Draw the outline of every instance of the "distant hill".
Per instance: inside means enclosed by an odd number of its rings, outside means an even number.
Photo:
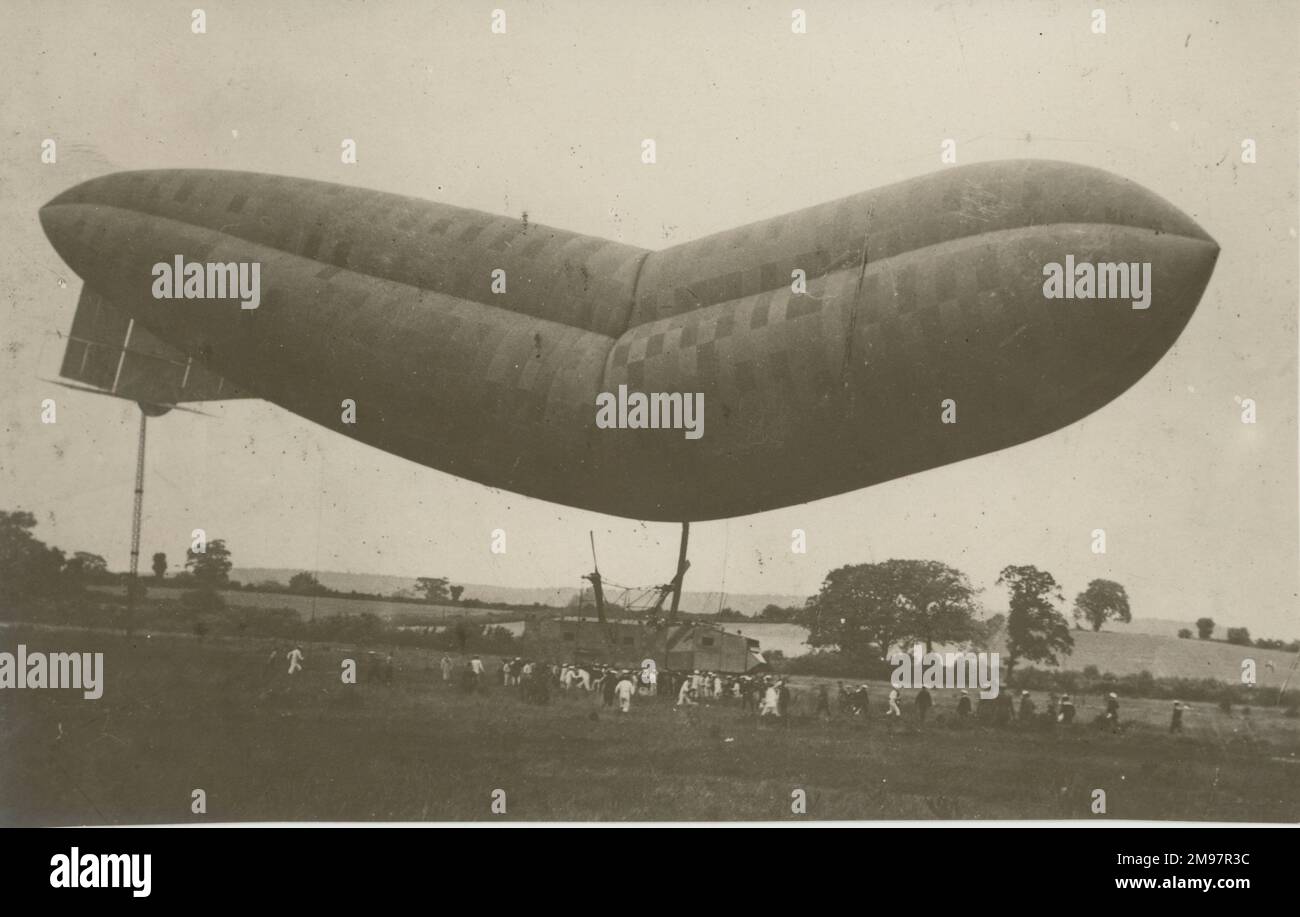
[[[1189,621],[1180,621],[1171,619],[1153,618],[1136,618],[1129,624],[1107,622],[1102,633],[1126,634],[1130,635],[1145,634],[1177,638],[1179,630],[1186,629],[1196,632],[1195,622]],[[1216,630],[1216,634],[1221,635],[1225,632],[1222,624]],[[1071,631],[1077,636],[1080,631]]]
[[[715,614],[721,606],[729,607],[743,614],[756,615],[769,604],[802,606],[807,596],[768,594],[728,593],[724,596],[714,592],[693,592],[688,590],[682,595],[681,610],[691,613]],[[452,581],[466,587],[463,598],[522,605],[538,604],[563,607],[578,594],[578,589],[569,587],[510,587]],[[328,571],[322,571],[315,575],[326,588],[344,592],[356,592],[389,596],[415,588],[416,577],[407,577]],[[231,571],[230,577],[242,583],[256,583],[268,580],[287,584],[290,578],[302,570],[285,568],[237,568]],[[607,597],[614,602],[619,596],[611,594]]]

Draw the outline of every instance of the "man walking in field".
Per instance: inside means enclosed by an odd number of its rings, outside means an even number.
[[[1176,733],[1182,733],[1183,729],[1182,722],[1182,718],[1185,707],[1178,700],[1174,700],[1172,716],[1169,731],[1171,734]]]
[[[658,669],[651,665],[643,667],[640,674],[641,689],[644,694],[651,696],[657,695],[658,681]]]
[[[629,713],[632,698],[635,692],[635,686],[630,675],[624,671],[616,686],[616,695],[618,700],[620,713]]]
[[[851,686],[852,702],[852,707],[854,715],[861,715],[865,717],[869,717],[870,711],[870,699],[868,685],[862,684],[853,689]]]
[[[779,716],[779,694],[776,686],[769,682],[764,690],[762,702],[759,713],[760,717],[773,716]]]
[[[825,720],[829,720],[831,715],[828,686],[824,684],[819,686],[815,716]]]
[[[1118,731],[1119,721],[1119,704],[1116,692],[1110,692],[1107,697],[1105,719],[1105,723],[1113,731]]]
[[[888,697],[888,709],[886,713],[886,717],[896,717],[901,719],[901,709],[899,705],[899,701],[901,697],[900,690],[896,687],[892,687]]]
[[[751,680],[749,676],[745,675],[738,679],[739,696],[741,701],[741,708],[742,712],[748,712],[753,709],[753,695],[751,691]]]
[[[286,655],[289,662],[288,674],[293,675],[302,669],[303,654],[300,647],[296,646]]]
[[[1014,701],[1010,692],[1001,692],[993,701],[994,724],[1001,726],[1006,725],[1015,719]]]
[[[442,678],[444,683],[450,683],[452,678],[453,668],[452,662],[448,656],[444,655],[441,660],[441,666]]]
[[[1019,717],[1022,722],[1026,722],[1031,721],[1035,713],[1035,706],[1028,690],[1022,690]]]
[[[1068,725],[1073,723],[1076,711],[1074,704],[1069,694],[1063,694],[1060,699],[1059,710],[1057,717],[1058,722]]]
[[[924,724],[927,715],[932,705],[932,699],[929,690],[923,685],[916,696],[915,704],[920,722]]]

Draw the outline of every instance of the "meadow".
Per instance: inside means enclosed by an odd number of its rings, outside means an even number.
[[[104,697],[90,702],[74,691],[0,690],[0,822],[7,825],[332,820],[461,820],[1104,819],[1300,822],[1300,721],[1275,708],[1227,712],[1198,704],[1185,716],[1186,734],[1169,735],[1167,702],[1123,699],[1124,730],[1111,734],[1089,726],[1102,700],[1083,697],[1074,727],[955,721],[953,692],[940,692],[929,722],[920,725],[909,702],[901,724],[881,718],[886,687],[873,684],[871,715],[865,719],[836,714],[827,722],[813,715],[817,678],[794,678],[793,717],[779,724],[761,723],[732,702],[678,712],[665,700],[638,698],[626,716],[603,708],[597,695],[554,695],[549,706],[531,705],[496,683],[473,695],[443,684],[436,651],[398,649],[391,685],[365,678],[371,655],[347,646],[306,645],[306,670],[287,676],[283,641],[162,634],[126,639],[103,632],[9,626],[0,631],[0,649],[105,652]],[[362,683],[342,684],[341,661],[350,657],[361,663]],[[1091,812],[1093,789],[1106,790],[1106,815]],[[807,795],[807,815],[791,813],[792,791]],[[205,791],[206,814],[190,811],[195,789]],[[491,807],[494,791],[504,790],[506,811],[495,815]]]

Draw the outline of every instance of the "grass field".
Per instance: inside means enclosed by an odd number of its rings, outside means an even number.
[[[1276,691],[1283,684],[1296,659],[1296,654],[1280,650],[1233,645],[1222,641],[1190,639],[1121,631],[1117,628],[1096,633],[1089,631],[1071,631],[1075,644],[1071,653],[1061,657],[1057,667],[1034,663],[1029,664],[1048,670],[1054,668],[1078,671],[1090,666],[1117,675],[1136,674],[1146,670],[1156,677],[1211,678],[1233,684],[1240,682],[1243,659],[1250,658],[1256,662],[1257,688]]]
[[[306,671],[289,678],[282,659],[266,661],[275,644],[264,640],[206,640],[174,634],[126,640],[101,633],[9,627],[0,632],[0,649],[105,652],[104,698],[88,702],[76,691],[4,690],[0,698],[0,822],[8,825],[266,820],[637,820],[1031,818],[1300,821],[1300,722],[1273,708],[1227,714],[1210,705],[1195,705],[1182,736],[1169,736],[1167,702],[1124,699],[1125,731],[1112,735],[1088,727],[995,726],[951,720],[951,694],[939,691],[935,716],[922,728],[911,717],[893,727],[880,717],[884,687],[874,689],[871,719],[812,717],[815,679],[796,679],[792,720],[779,726],[762,725],[733,706],[703,707],[689,717],[662,701],[638,699],[627,716],[603,710],[595,696],[556,696],[546,708],[524,704],[512,690],[493,686],[474,696],[443,686],[436,664],[440,652],[401,651],[393,684],[342,685],[339,662],[358,653],[341,647],[306,646]],[[1089,807],[1094,788],[1107,791],[1107,815],[1093,815]],[[191,815],[191,792],[200,787],[207,795],[207,815]],[[808,816],[791,814],[791,792],[807,791]],[[1100,707],[1096,697],[1083,700],[1078,717],[1086,724]],[[491,814],[492,792],[506,791],[506,815]]]

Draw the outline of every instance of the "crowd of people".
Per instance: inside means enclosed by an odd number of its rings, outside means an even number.
[[[787,680],[779,675],[666,670],[650,665],[637,669],[593,663],[558,663],[515,657],[501,659],[491,674],[479,654],[471,656],[459,666],[444,654],[439,663],[443,682],[471,693],[485,690],[490,680],[500,687],[517,690],[525,702],[548,704],[553,693],[599,695],[603,707],[630,713],[634,699],[662,698],[680,709],[715,703],[731,703],[762,718],[789,718],[794,700]],[[1048,693],[1041,713],[1030,691],[1002,692],[992,698],[972,697],[967,690],[959,690],[953,712],[957,720],[980,718],[1001,726],[1013,722],[1072,725],[1078,712],[1071,694]],[[841,715],[866,718],[871,714],[871,694],[867,684],[849,684],[839,681],[837,705]],[[1109,692],[1105,699],[1105,710],[1094,719],[1094,725],[1113,731],[1120,730],[1120,704],[1116,692]],[[931,690],[922,686],[910,700],[917,720],[924,724],[935,704]],[[829,687],[824,683],[814,687],[812,715],[824,720],[832,717]],[[902,689],[893,686],[886,696],[884,718],[902,720],[906,701]],[[369,653],[368,676],[391,683],[393,669],[392,654],[381,660]],[[1168,731],[1181,733],[1183,715],[1191,707],[1175,700]],[[290,676],[302,670],[303,654],[296,645],[287,655]]]
[[[787,680],[769,675],[740,675],[701,670],[685,671],[670,670],[649,666],[635,669],[594,663],[556,663],[516,657],[501,660],[490,676],[491,682],[504,688],[515,689],[526,702],[548,704],[553,693],[599,695],[603,707],[629,713],[634,698],[662,698],[682,708],[717,702],[735,702],[744,710],[751,710],[762,716],[783,717],[789,714],[791,695]],[[456,682],[467,692],[482,691],[489,682],[489,675],[481,657],[474,655],[459,667],[446,655],[440,662],[443,681],[449,684]]]
[[[1067,693],[1047,693],[1044,711],[1040,712],[1030,691],[1022,688],[1018,696],[1013,692],[1001,692],[991,699],[977,697],[974,704],[968,691],[960,690],[957,695],[954,712],[958,721],[976,716],[1002,726],[1011,722],[1072,725],[1076,720],[1077,710],[1074,699]],[[842,712],[855,716],[866,716],[871,708],[868,685],[847,685],[839,681],[839,705]],[[1118,695],[1112,691],[1105,696],[1105,710],[1097,715],[1093,722],[1095,726],[1115,732],[1120,730],[1120,705]],[[923,723],[934,705],[934,699],[929,689],[923,687],[916,691],[913,701],[917,719]],[[885,717],[902,718],[903,691],[895,687],[888,692]],[[1169,729],[1172,734],[1182,732],[1182,717],[1190,706],[1175,699]]]

